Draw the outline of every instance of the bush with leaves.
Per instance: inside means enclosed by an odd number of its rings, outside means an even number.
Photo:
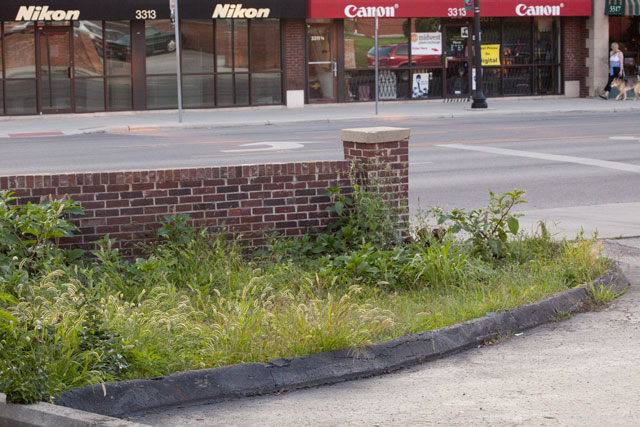
[[[17,205],[18,199],[9,191],[0,191],[0,268],[5,275],[11,275],[18,270],[28,274],[43,268],[48,269],[62,265],[70,259],[76,259],[81,255],[81,251],[61,251],[56,244],[60,237],[70,237],[77,230],[76,226],[67,220],[68,216],[82,214],[83,210],[79,203],[71,200],[46,200],[39,204]],[[23,274],[18,274],[21,279]]]
[[[512,213],[512,209],[517,205],[525,202],[522,198],[524,191],[514,190],[497,197],[493,191],[489,191],[490,197],[489,205],[485,208],[476,209],[468,212],[463,209],[455,209],[448,213],[438,207],[431,209],[438,221],[438,225],[452,224],[446,231],[454,235],[464,230],[471,236],[466,240],[472,244],[474,252],[486,258],[504,258],[504,247],[508,239],[508,235],[517,236],[519,229],[519,222],[517,218],[522,215]]]

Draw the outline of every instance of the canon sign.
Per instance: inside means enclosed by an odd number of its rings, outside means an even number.
[[[397,4],[395,6],[363,7],[358,7],[354,5],[349,5],[345,7],[344,12],[345,16],[349,18],[372,18],[377,17],[381,18],[386,17],[395,17],[395,9],[399,7]]]
[[[561,12],[561,8],[563,8],[564,4],[557,5],[553,6],[548,5],[542,6],[529,6],[525,4],[518,4],[516,7],[516,14],[520,16],[559,16]]]

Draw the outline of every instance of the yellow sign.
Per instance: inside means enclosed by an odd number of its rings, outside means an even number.
[[[482,66],[500,66],[500,44],[492,44],[490,45],[482,45],[481,56],[482,54]]]

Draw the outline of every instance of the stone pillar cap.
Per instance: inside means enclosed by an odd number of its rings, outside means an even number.
[[[343,142],[369,143],[371,144],[393,142],[408,140],[410,136],[410,129],[406,128],[384,127],[371,127],[367,128],[361,128],[345,129],[341,131],[341,138]]]

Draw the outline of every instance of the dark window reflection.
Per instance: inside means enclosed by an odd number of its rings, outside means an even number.
[[[233,46],[232,41],[233,33],[232,20],[228,19],[216,20],[216,32],[215,36],[216,48],[216,58],[217,72],[233,72]]]
[[[214,66],[213,25],[213,21],[209,20],[184,20],[180,22],[183,45],[182,46],[182,69],[184,74],[197,73],[214,73]]]
[[[107,93],[109,110],[113,111],[128,110],[132,109],[132,103],[131,80],[128,76],[124,78],[107,78]]]
[[[251,22],[251,71],[279,71],[281,68],[281,57],[280,24],[279,20],[256,20]]]
[[[262,104],[266,105],[271,104],[278,104],[282,103],[282,93],[281,80],[282,78],[280,73],[275,74],[273,73],[254,73],[252,76],[251,88],[252,94],[251,104]]]
[[[104,46],[102,21],[74,21],[73,25],[74,29],[74,47],[75,77],[100,76],[104,75],[103,58]]]
[[[4,27],[4,34],[5,60],[6,58],[5,70],[7,79],[16,78],[36,78],[35,43],[34,23],[31,21],[26,22],[5,22]]]
[[[218,74],[217,79],[217,98],[219,106],[227,106],[234,105],[234,91],[233,74]]]
[[[249,62],[248,24],[247,20],[239,19],[233,20],[234,26],[234,70],[242,72],[248,71],[249,66]]]
[[[160,74],[176,74],[176,51],[175,33],[169,20],[159,20],[155,21],[146,21],[145,26],[146,65],[147,75]]]
[[[215,105],[214,75],[197,75],[195,76],[183,76],[183,104],[185,108],[193,108],[214,107]]]
[[[147,108],[150,109],[177,108],[178,104],[177,99],[177,81],[175,76],[147,76]]]
[[[106,73],[108,76],[125,75],[131,75],[131,50],[130,23],[127,21],[105,21],[105,34],[106,56]]]
[[[31,114],[37,114],[37,108],[36,85],[36,79],[27,79],[23,80],[5,80],[6,96],[6,110],[8,115]]]
[[[89,112],[104,111],[104,78],[83,78],[75,80],[75,95],[76,111],[81,112]]]

